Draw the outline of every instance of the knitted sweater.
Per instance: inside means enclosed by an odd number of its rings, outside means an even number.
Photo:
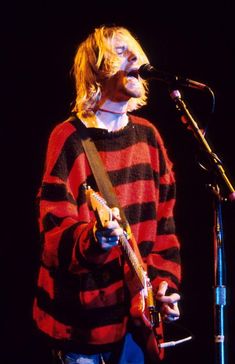
[[[122,339],[126,332],[129,308],[129,300],[125,290],[122,253],[119,247],[114,247],[108,251],[102,250],[93,237],[94,214],[88,207],[83,187],[85,182],[97,191],[96,185],[82,147],[77,126],[80,120],[66,121],[57,125],[50,135],[42,184],[39,194],[39,223],[42,240],[42,252],[37,291],[35,299],[33,315],[39,329],[50,337],[61,343],[68,344],[75,348],[84,347],[94,350],[106,348]],[[170,291],[177,291],[180,280],[179,242],[175,234],[173,211],[175,200],[175,183],[172,164],[169,160],[161,138],[155,127],[145,119],[130,114],[130,121],[124,129],[114,132],[109,132],[103,129],[89,128],[91,135],[100,154],[139,247],[142,257],[148,268],[148,273],[155,291],[162,280],[168,281]]]

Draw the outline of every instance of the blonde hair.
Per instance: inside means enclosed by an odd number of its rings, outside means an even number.
[[[87,116],[90,114],[101,97],[101,81],[112,76],[118,71],[120,62],[114,48],[114,38],[118,37],[126,42],[136,54],[141,63],[148,63],[148,59],[142,48],[136,38],[132,36],[128,30],[122,27],[116,26],[106,27],[108,26],[104,26],[95,29],[93,33],[89,35],[87,39],[81,43],[77,50],[74,61],[73,72],[75,79],[76,95],[75,104],[73,111],[78,113],[80,115]],[[135,110],[145,105],[147,101],[148,85],[146,81],[140,80],[143,87],[143,95],[138,98],[131,98],[128,103],[128,111]]]

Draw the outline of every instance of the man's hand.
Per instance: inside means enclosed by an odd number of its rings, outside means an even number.
[[[161,302],[162,303],[161,308],[161,312],[163,319],[167,322],[171,322],[176,320],[179,319],[180,314],[178,306],[178,301],[180,300],[180,296],[178,293],[174,293],[170,295],[167,296],[166,293],[168,287],[168,283],[166,281],[162,281],[159,285],[159,287],[156,296],[157,301]]]
[[[96,238],[100,244],[102,248],[102,249],[107,250],[111,249],[113,247],[118,245],[119,237],[119,236],[123,234],[123,230],[120,226],[118,221],[120,221],[121,220],[119,210],[118,208],[114,207],[112,211],[113,220],[106,223],[105,226],[100,229],[97,228],[97,224],[95,224],[95,229],[94,233]]]

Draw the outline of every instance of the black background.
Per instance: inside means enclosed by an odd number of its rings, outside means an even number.
[[[234,145],[234,25],[232,1],[215,3],[210,1],[153,3],[145,2],[138,4],[131,1],[107,2],[81,2],[63,1],[59,4],[53,1],[11,2],[1,7],[2,50],[1,55],[2,93],[1,150],[2,211],[1,246],[1,326],[2,342],[0,354],[4,363],[36,364],[49,362],[49,355],[45,343],[35,332],[31,316],[31,309],[38,265],[39,241],[35,210],[35,198],[41,179],[48,136],[53,127],[68,116],[74,95],[73,82],[70,74],[76,47],[94,27],[103,24],[123,25],[136,34],[152,63],[161,69],[207,83],[215,93],[216,104],[215,111],[211,116],[212,97],[207,93],[183,88],[181,93],[202,128],[209,123],[207,138],[213,150],[222,159],[226,172],[233,184],[235,180]],[[174,163],[178,186],[178,200],[176,208],[177,229],[182,245],[183,276],[180,327],[168,327],[169,339],[178,339],[188,335],[188,330],[195,336],[193,341],[167,350],[166,363],[215,363],[213,287],[214,283],[213,212],[213,198],[205,186],[213,181],[211,173],[207,173],[199,167],[198,162],[204,159],[192,134],[184,128],[166,86],[151,80],[149,104],[136,114],[147,116],[158,128],[165,141],[169,155]],[[223,217],[227,295],[225,336],[228,355],[231,363],[234,356],[235,322],[234,317],[234,304],[235,274],[233,261],[235,257],[234,204],[223,202]],[[223,196],[227,196],[229,192],[225,184],[217,180],[221,187]]]

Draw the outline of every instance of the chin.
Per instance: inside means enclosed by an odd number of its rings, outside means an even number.
[[[126,85],[126,89],[128,93],[131,97],[139,98],[139,97],[143,96],[144,91],[142,85],[140,83],[134,82],[136,83],[130,83]]]
[[[132,90],[128,89],[127,92],[128,96],[130,96],[134,98],[141,98],[139,97],[143,96],[142,90]]]

